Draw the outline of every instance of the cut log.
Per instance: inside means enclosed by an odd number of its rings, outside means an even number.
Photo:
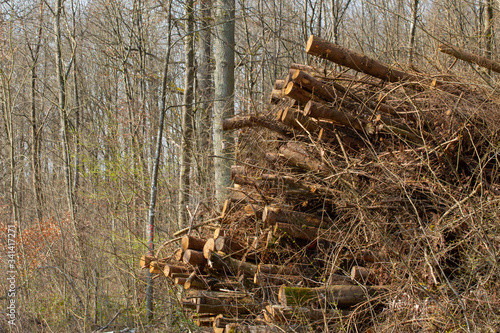
[[[322,99],[328,102],[333,102],[337,100],[338,94],[330,85],[317,79],[304,71],[298,70],[294,70],[292,76],[292,80],[300,85],[304,89],[306,89],[312,93],[312,96],[318,96]]]
[[[338,274],[333,274],[333,273],[329,275],[328,275],[326,283],[326,285],[353,285],[357,283],[348,276],[346,276]]]
[[[292,75],[294,70],[290,68],[284,80],[283,85],[283,89],[282,87],[283,93],[284,91],[290,82],[292,82]]]
[[[323,163],[310,155],[306,146],[297,142],[288,142],[287,144],[280,147],[279,151],[287,160],[287,164],[309,171],[321,173],[325,173],[326,171]]]
[[[151,261],[149,267],[149,272],[152,274],[163,274],[163,268],[165,265],[165,263],[161,263],[155,260],[153,261]]]
[[[262,304],[256,304],[254,299],[245,293],[222,292],[212,291],[200,291],[196,299],[196,308],[198,313],[205,313],[228,314],[235,316],[242,314],[254,313],[262,311]]]
[[[175,250],[173,256],[175,260],[181,262],[183,259],[184,254],[184,250],[181,248],[179,248]]]
[[[144,255],[140,257],[140,265],[141,269],[144,269],[149,268],[151,262],[157,259],[154,256]]]
[[[202,266],[206,264],[207,263],[207,259],[203,256],[203,252],[201,251],[193,250],[189,249],[184,252],[184,254],[183,259],[184,263],[189,264],[193,266]]]
[[[315,36],[311,35],[307,42],[306,49],[307,53],[333,62],[381,79],[386,81],[395,82],[403,80],[408,80],[419,81],[417,76],[392,68],[385,64],[379,61],[337,45]]]
[[[264,311],[266,321],[271,322],[278,321],[278,322],[301,321],[311,321],[324,320],[326,317],[328,321],[330,321],[335,318],[339,318],[348,315],[351,311],[344,310],[326,311],[324,310],[314,309],[307,307],[294,306],[272,305],[267,305],[265,313]]]
[[[238,210],[242,206],[242,202],[240,201],[235,201],[228,199],[226,200],[225,200],[223,205],[221,215],[222,219],[226,218],[232,213],[233,213]],[[236,174],[240,174],[244,172],[244,169],[237,166],[231,166],[231,178],[233,173]]]
[[[183,285],[185,290],[196,289],[207,289],[208,286],[207,285],[203,280],[196,278],[190,280],[188,279],[187,278]]]
[[[210,257],[210,253],[215,250],[215,242],[214,238],[208,238],[206,242],[203,249],[203,256],[207,259],[211,258]]]
[[[173,279],[178,278],[185,278],[189,277],[189,274],[183,273],[172,273],[170,277]]]
[[[368,283],[372,284],[376,284],[377,281],[376,276],[372,270],[368,268],[359,266],[353,266],[350,273],[352,279],[364,284]]]
[[[326,101],[324,101],[320,98],[312,95],[312,93],[306,90],[301,88],[300,85],[295,82],[291,81],[287,85],[284,90],[284,95],[295,100],[299,103],[299,107],[304,107],[304,106],[308,101],[313,100],[318,101],[322,101],[326,103]]]
[[[242,116],[230,118],[223,119],[223,130],[226,131],[240,129],[247,127],[257,126],[266,128],[282,136],[286,136],[289,134],[281,128],[274,122],[263,117],[252,115],[247,116]]]
[[[284,96],[282,88],[278,89],[278,88],[274,89],[273,89],[270,95],[269,102],[271,104],[277,104],[281,102],[283,100]],[[283,81],[284,83],[284,79],[279,81]]]
[[[319,217],[314,215],[296,211],[280,208],[281,207],[266,206],[263,212],[262,219],[264,223],[269,225],[273,225],[277,222],[287,223],[299,226],[305,226],[320,227],[331,226],[333,223],[333,221],[326,217]]]
[[[222,237],[228,234],[228,231],[225,229],[219,227],[215,230],[213,235],[213,239],[217,239],[218,237]]]
[[[284,87],[284,80],[275,80],[275,82],[274,89],[277,90],[282,90]]]
[[[319,131],[320,127],[318,125],[314,120],[310,118],[305,116],[304,113],[297,109],[288,107],[283,110],[281,117],[281,120],[284,124],[293,128],[297,130],[301,131],[305,130],[313,133]]]
[[[245,250],[245,246],[240,242],[233,237],[218,237],[215,241],[215,247],[216,251],[222,252],[226,254],[240,253],[240,256],[244,254],[241,252]]]
[[[236,323],[231,323],[225,326],[224,331],[213,331],[219,333],[275,333],[290,332],[303,333],[310,332],[310,326],[308,329],[304,327],[294,327],[286,328],[288,327],[283,328],[273,327],[266,325],[244,325]]]
[[[363,120],[361,120],[354,116],[319,103],[313,101],[309,101],[306,105],[304,109],[304,115],[314,118],[320,118],[332,120],[340,124],[368,134],[374,134],[375,130],[373,125]]]
[[[223,272],[224,271],[232,275],[237,276],[240,271],[246,276],[253,278],[253,277],[257,271],[257,265],[251,263],[238,260],[227,256],[223,256],[216,253],[212,252],[209,262],[209,266]]]
[[[330,236],[328,230],[312,227],[300,227],[290,224],[277,222],[275,225],[273,233],[277,235],[289,236],[287,237],[302,239],[311,241],[317,239],[322,239],[327,241],[331,241]]]
[[[213,305],[238,305],[251,304],[255,302],[253,298],[246,293],[242,292],[236,292],[214,291],[200,290],[196,298],[196,304]]]
[[[498,73],[500,73],[500,62],[494,61],[485,57],[474,54],[461,49],[456,47],[452,47],[448,45],[442,44],[439,47],[440,52],[450,55],[456,58],[467,62],[476,64],[480,66]]]
[[[174,284],[179,285],[180,285],[184,286],[185,282],[186,282],[187,278],[181,277],[178,277],[174,278]]]
[[[202,318],[197,318],[195,321],[196,326],[201,327],[212,327],[215,318],[213,317],[200,317]]]
[[[259,264],[258,267],[258,273],[271,274],[296,275],[300,275],[301,274],[303,270],[302,270],[301,266],[297,265],[291,266],[278,265],[270,264]]]
[[[181,240],[181,246],[183,250],[187,250],[188,249],[202,251],[205,243],[206,241],[202,239],[189,235],[184,235]]]
[[[293,306],[295,305],[302,306],[318,302],[326,302],[339,307],[349,307],[368,300],[369,298],[380,294],[387,290],[387,287],[364,287],[356,285],[337,285],[318,288],[288,287],[284,285],[280,288],[279,295],[279,302],[285,306]]]
[[[247,185],[256,186],[260,188],[279,185],[283,193],[300,195],[308,197],[313,197],[322,196],[326,200],[328,200],[327,196],[335,196],[341,194],[341,192],[335,189],[318,184],[310,184],[304,181],[299,181],[296,177],[276,175],[277,174],[262,174],[258,179],[250,177],[240,177],[240,176],[232,178],[234,182],[243,185]]]
[[[304,279],[300,276],[296,275],[282,275],[270,274],[259,272],[254,275],[254,283],[261,286],[272,286],[270,285],[276,286],[285,284],[292,285],[296,285]]]
[[[167,265],[166,264],[163,270],[165,276],[169,277],[173,277],[173,274],[180,273],[184,274],[189,273],[189,269],[185,267],[181,266]]]

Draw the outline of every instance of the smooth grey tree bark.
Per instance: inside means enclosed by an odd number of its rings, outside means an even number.
[[[187,0],[185,4],[186,20],[186,34],[184,38],[185,58],[185,73],[183,102],[182,113],[182,131],[180,177],[178,207],[178,224],[180,228],[186,227],[188,222],[187,205],[189,202],[190,176],[193,147],[193,127],[194,115],[193,111],[194,91],[194,79],[195,75],[194,66],[194,0]]]
[[[216,66],[214,74],[214,82],[215,88],[214,95],[215,99],[214,104],[214,150],[215,158],[214,162],[216,198],[220,203],[225,199],[227,192],[227,188],[230,184],[230,169],[231,161],[227,158],[230,158],[234,149],[234,139],[230,133],[224,133],[222,126],[223,119],[228,118],[234,115],[234,90],[235,82],[234,71],[235,63],[234,59],[235,35],[235,0],[217,0],[215,9],[216,27],[214,50],[214,54],[216,61]]]

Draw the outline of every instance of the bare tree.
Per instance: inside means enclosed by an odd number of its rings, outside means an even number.
[[[180,177],[178,208],[178,223],[181,228],[186,226],[188,221],[187,208],[186,206],[189,201],[190,177],[192,154],[193,125],[194,117],[193,109],[194,93],[194,79],[195,75],[194,70],[194,4],[194,0],[187,0],[185,4],[186,18],[186,30],[184,39],[185,59],[185,64],[186,68],[184,86],[184,94],[182,112],[182,129]]]
[[[412,4],[411,13],[412,13],[410,30],[409,47],[409,62],[410,66],[413,66],[414,55],[415,49],[415,41],[416,29],[418,14],[419,0],[413,0]]]
[[[231,134],[223,132],[222,125],[223,119],[234,115],[234,88],[235,84],[234,71],[235,23],[235,0],[216,0],[216,18],[215,51],[216,66],[214,74],[215,95],[214,110],[214,150],[215,158],[214,162],[215,178],[216,199],[220,202],[224,200],[226,195],[226,189],[230,182],[230,167],[231,163],[230,159],[234,144],[234,140]]]
[[[200,161],[198,164],[198,176],[199,182],[205,193],[203,194],[204,198],[209,198],[213,188],[207,184],[212,184],[213,176],[213,164],[209,158],[210,153],[213,149],[212,144],[212,133],[213,129],[212,124],[212,114],[213,96],[212,73],[213,69],[211,56],[212,36],[212,32],[211,25],[213,21],[211,17],[212,9],[212,0],[203,0],[199,2],[201,16],[200,20],[198,73],[197,86],[199,102],[199,108],[197,108],[197,117],[199,137],[199,145]]]
[[[156,149],[153,164],[153,168],[151,177],[150,196],[148,220],[146,231],[148,242],[148,251],[150,255],[154,255],[154,240],[155,218],[155,212],[158,188],[157,189],[159,167],[163,144],[163,135],[165,115],[167,108],[167,104],[166,100],[167,96],[167,88],[169,64],[171,50],[172,0],[169,0],[167,11],[168,21],[167,26],[168,30],[167,43],[167,48],[164,60],[164,66],[162,76],[159,123],[156,141]],[[152,274],[148,271],[147,289],[146,293],[147,301],[147,318],[149,322],[153,319],[153,283]]]

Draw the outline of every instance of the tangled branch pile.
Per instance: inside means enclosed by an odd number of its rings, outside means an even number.
[[[306,52],[348,68],[343,72],[293,64],[286,79],[277,81],[271,97],[272,115],[229,118],[223,123],[226,130],[246,128],[240,139],[239,164],[232,167],[234,185],[215,225],[206,224],[189,229],[191,234],[183,237],[182,248],[174,253],[179,262],[144,256],[141,266],[171,278],[185,288],[183,308],[195,310],[198,325],[212,325],[215,332],[233,331],[254,332],[363,330],[405,332],[424,331],[497,331],[500,324],[500,227],[498,223],[500,190],[499,173],[499,101],[493,91],[463,81],[452,75],[430,75],[400,71],[374,60],[312,36],[306,46]]]

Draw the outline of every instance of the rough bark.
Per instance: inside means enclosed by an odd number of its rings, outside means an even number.
[[[297,130],[301,131],[305,130],[312,133],[319,131],[319,127],[317,123],[313,120],[305,116],[304,113],[297,109],[288,107],[283,110],[281,114],[281,120],[284,124],[293,128]]]
[[[250,263],[238,260],[227,256],[222,256],[216,253],[212,252],[209,262],[209,266],[218,270],[225,271],[232,275],[237,276],[240,271],[245,275],[249,277],[253,277],[257,271],[257,265]]]
[[[318,302],[328,302],[339,307],[349,307],[368,300],[372,297],[382,294],[388,288],[384,287],[366,287],[355,285],[339,285],[316,288],[290,287],[284,285],[280,288],[279,295],[279,300],[282,305],[287,306],[303,306]]]
[[[191,249],[195,250],[202,251],[206,241],[203,239],[198,238],[190,235],[184,235],[181,240],[181,246],[183,250]]]
[[[303,170],[320,173],[325,173],[326,170],[322,162],[317,159],[309,154],[306,146],[296,142],[288,142],[287,144],[280,147],[279,151],[287,160],[287,164],[293,166],[303,169]]]
[[[491,70],[495,72],[500,73],[500,62],[494,61],[482,56],[479,56],[458,48],[443,44],[439,46],[439,50],[442,52],[464,61],[471,63],[474,63],[487,69]]]
[[[189,272],[189,269],[185,267],[181,266],[167,265],[166,264],[163,270],[165,276],[169,277],[173,277],[173,274],[181,273],[184,274]]]
[[[305,226],[320,227],[331,226],[333,222],[329,218],[325,217],[319,217],[314,215],[296,211],[286,209],[278,207],[266,206],[264,209],[262,219],[264,223],[269,225],[273,225],[277,222],[280,222],[292,224],[299,226]]]
[[[307,53],[333,62],[381,79],[386,81],[395,82],[403,80],[419,80],[415,76],[393,68],[377,60],[370,58],[367,56],[347,49],[338,45],[336,45],[318,37],[311,35],[307,42],[306,49]]]
[[[203,266],[207,263],[207,259],[203,256],[203,252],[201,251],[193,250],[189,249],[184,251],[183,260],[184,263],[189,264],[193,266]]]
[[[326,311],[317,309],[313,309],[308,307],[293,306],[273,305],[267,305],[265,314],[266,318],[266,321],[271,322],[277,321],[280,322],[289,322],[292,320],[299,320],[301,321],[305,319],[312,321],[321,320],[327,317],[329,321],[335,317],[340,317],[349,314],[349,311],[344,310],[330,311]]]
[[[313,96],[318,96],[323,100],[332,102],[337,99],[338,93],[328,84],[317,79],[308,73],[304,71],[298,70],[293,70],[292,75],[292,80],[300,85],[301,87],[306,89],[311,92]]]
[[[223,121],[223,130],[227,131],[239,129],[247,127],[252,127],[257,126],[266,128],[282,136],[288,136],[288,133],[279,126],[275,122],[259,116],[250,115],[248,116],[242,116],[225,119]]]
[[[368,134],[372,134],[376,131],[371,124],[365,121],[359,119],[347,113],[339,111],[335,109],[319,103],[311,101],[304,107],[304,115],[314,118],[319,118],[332,120],[344,126],[353,128],[354,129]]]
[[[286,223],[276,222],[273,233],[275,235],[280,235],[289,237],[294,238],[307,240],[312,241],[316,239],[321,239],[328,240],[330,239],[328,230],[312,227],[303,226],[301,227],[294,225]]]
[[[212,113],[213,100],[212,63],[212,54],[211,50],[212,42],[212,0],[203,0],[199,2],[201,14],[199,37],[199,62],[198,71],[197,88],[200,104],[199,128],[201,161],[199,168],[199,183],[208,185],[203,187],[207,198],[212,194],[212,188],[207,184],[212,184],[213,180],[213,163],[208,155],[213,150],[212,139],[213,126]]]

